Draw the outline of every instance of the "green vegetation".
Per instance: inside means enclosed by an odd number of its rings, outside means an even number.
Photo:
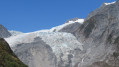
[[[0,67],[28,67],[24,64],[22,64],[24,63],[20,61],[12,51],[9,46],[5,41],[4,39],[0,39]]]

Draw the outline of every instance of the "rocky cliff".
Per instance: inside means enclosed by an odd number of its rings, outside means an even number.
[[[85,24],[83,24],[79,27],[80,28],[76,30],[74,35],[75,35],[80,42],[83,43],[83,46],[85,53],[80,55],[80,56],[77,55],[81,53],[79,51],[75,56],[79,58],[81,58],[82,62],[78,63],[79,67],[89,67],[87,66],[94,67],[119,67],[119,58],[118,60],[119,54],[119,45],[118,41],[119,37],[119,8],[118,10],[119,6],[119,0],[117,0],[117,2],[108,3],[104,3],[101,7],[94,11],[90,13],[84,23]],[[77,62],[79,62],[78,60]],[[78,67],[77,65],[76,67]]]
[[[56,63],[57,63],[56,57],[51,48],[51,47],[41,40],[41,38],[37,37],[36,37],[33,42],[29,43],[24,43],[16,44],[18,45],[12,48],[16,55],[18,56],[20,60],[24,62],[24,63],[30,67],[56,67]]]
[[[5,27],[0,24],[0,38],[6,38],[11,36],[11,35]]]

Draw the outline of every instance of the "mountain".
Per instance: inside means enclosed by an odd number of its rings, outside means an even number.
[[[69,20],[64,24],[68,23],[70,23],[59,30],[57,31],[60,32],[65,32],[74,34],[77,29],[79,29],[79,27],[83,24],[84,20],[85,19],[74,18]]]
[[[77,18],[73,18],[71,19],[66,21],[65,23],[69,23],[74,22],[72,23],[77,22],[78,22],[82,24],[84,21],[84,19]]]
[[[0,24],[0,38],[6,38],[11,36],[11,35],[5,27]]]
[[[68,66],[66,67],[72,66],[72,62],[71,61],[73,53],[72,55],[72,53],[74,49],[83,50],[82,45],[80,42],[78,42],[75,36],[69,33],[63,32],[57,32],[59,31],[65,27],[69,25],[75,24],[75,23],[80,25],[82,22],[83,21],[73,22],[66,23],[62,25],[54,27],[48,30],[43,30],[27,33],[23,33],[15,35],[14,34],[18,33],[16,31],[12,31],[11,34],[14,36],[8,37],[10,38],[5,38],[5,39],[10,45],[10,46],[14,52],[19,58],[22,61],[30,67],[61,67],[61,66],[65,67]],[[39,63],[37,62],[41,62],[41,64]],[[79,18],[78,20],[80,20]],[[33,61],[34,59],[34,63]],[[46,63],[47,61],[47,65]]]
[[[47,30],[43,30],[27,33],[17,34],[19,35],[9,37],[4,39],[10,44],[10,46],[17,56],[26,64],[30,67],[119,67],[119,8],[119,0],[115,1],[117,2],[107,3],[103,3],[100,8],[98,8],[90,13],[89,14],[86,19],[72,18],[74,19],[69,20],[62,25],[57,26]],[[37,63],[40,62],[42,63]]]
[[[4,39],[0,38],[0,67],[28,67],[22,63],[16,56],[12,51],[8,44]]]
[[[82,45],[82,44],[77,41],[76,37],[69,33],[61,32],[51,32],[35,31],[37,32],[26,33],[15,36],[9,37],[11,38],[6,38],[6,40],[10,45],[12,49],[19,58],[20,59],[26,64],[30,67],[56,67],[58,66],[59,67],[62,65],[63,66],[67,66],[67,67],[71,66],[71,61],[70,63],[72,56],[71,58],[73,50],[76,49],[83,50]],[[44,64],[47,62],[49,64]],[[41,64],[39,63],[37,62],[41,62]],[[42,37],[42,41],[41,39]],[[34,59],[34,63],[33,61]],[[42,66],[41,65],[42,63]],[[32,66],[33,65],[35,66]]]
[[[81,55],[85,55],[81,57],[77,55],[75,56],[79,57],[75,59],[82,58],[83,62],[80,62],[79,66],[89,67],[87,66],[94,67],[119,67],[119,58],[118,60],[119,54],[119,45],[118,40],[119,36],[118,32],[119,34],[119,14],[118,10],[119,6],[119,0],[115,1],[117,2],[107,3],[103,3],[100,8],[96,9],[95,11],[91,12],[85,20],[85,22],[79,27],[80,28],[76,30],[74,34],[77,38],[79,42],[83,43],[83,47],[84,51],[85,51],[87,52]]]

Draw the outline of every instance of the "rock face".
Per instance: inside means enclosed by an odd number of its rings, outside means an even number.
[[[64,27],[60,30],[58,31],[61,32],[65,32],[74,34],[75,32],[75,30],[76,32],[78,28],[79,29],[82,24],[77,22],[76,23],[70,24]]]
[[[119,67],[119,58],[118,60],[119,54],[119,24],[119,0],[117,2],[108,4],[106,3],[105,5],[105,3],[98,9],[94,11],[90,14],[89,15],[85,21],[84,24],[81,25],[79,29],[78,28],[74,35],[78,38],[79,42],[83,43],[83,48],[85,52],[86,53],[81,54],[81,52],[77,52],[76,57],[75,56],[74,61],[78,62],[79,62],[77,66],[74,67],[87,67],[91,65],[91,67]],[[80,62],[79,61],[79,60],[83,60],[81,61]],[[77,60],[77,61],[75,60],[76,58]],[[74,63],[76,64],[78,63]],[[81,58],[83,59],[80,59]]]
[[[17,46],[12,48],[15,53],[19,58],[20,60],[24,62],[24,63],[30,67],[56,67],[56,61],[57,63],[56,58],[53,52],[52,51],[52,50],[49,45],[45,44],[46,43],[42,41],[41,38],[38,37],[36,38],[35,39],[33,42],[29,43],[18,44]]]
[[[16,56],[12,51],[8,44],[4,39],[0,38],[0,67],[28,67],[22,63]]]
[[[11,35],[5,27],[0,24],[0,38],[6,38],[11,36]]]

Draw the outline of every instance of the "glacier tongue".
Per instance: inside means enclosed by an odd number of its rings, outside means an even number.
[[[55,53],[57,53],[61,50],[63,53],[67,51],[72,50],[76,48],[81,48],[79,49],[83,50],[82,45],[82,44],[77,41],[76,37],[69,33],[61,32],[44,32],[46,33],[42,32],[36,32],[32,34],[37,34],[37,36],[40,36],[45,43],[46,41],[46,44],[49,44],[52,48]]]
[[[25,43],[29,43],[33,42],[36,37],[38,37],[42,38],[43,41],[47,43],[45,44],[49,44],[52,48],[55,53],[58,54],[59,50],[60,51],[64,53],[67,51],[72,50],[76,48],[81,48],[79,49],[83,50],[82,45],[81,43],[77,41],[76,37],[69,33],[61,32],[49,32],[35,31],[37,32],[27,33],[22,34],[15,36],[11,36],[10,38],[6,38],[6,40],[10,45],[12,47],[17,46],[15,45]]]

